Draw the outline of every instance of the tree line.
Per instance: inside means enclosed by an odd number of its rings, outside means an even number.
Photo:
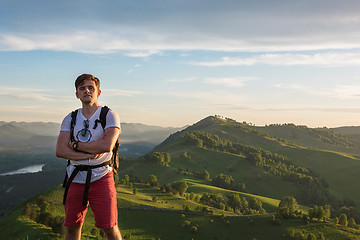
[[[146,154],[144,157],[146,161],[149,161],[157,164],[157,165],[169,167],[170,166],[169,164],[171,160],[171,155],[167,152],[153,152]]]
[[[193,145],[203,148],[244,156],[247,161],[252,165],[273,174],[281,177],[286,181],[295,183],[299,189],[297,198],[298,197],[303,204],[323,204],[327,202],[330,202],[334,204],[338,204],[333,196],[327,191],[328,184],[324,179],[320,180],[312,170],[307,168],[295,165],[291,159],[281,154],[275,153],[259,148],[239,143],[234,143],[225,139],[221,139],[216,135],[212,135],[202,131],[193,131],[185,133],[184,137],[184,141],[186,144]]]
[[[64,234],[63,225],[64,221],[64,217],[58,216],[53,215],[54,209],[54,205],[52,201],[47,197],[41,195],[36,199],[35,203],[27,203],[24,209],[24,211],[23,215],[36,222],[40,224],[42,224],[51,228],[53,232],[62,235]]]
[[[301,125],[296,125],[292,123],[287,123],[285,124],[271,124],[267,126],[276,126],[274,127],[281,126],[287,126],[295,128],[302,129],[306,131],[311,135],[315,137],[324,142],[334,145],[342,147],[351,148],[358,148],[342,133],[326,127],[318,128],[308,128],[307,126]]]
[[[232,212],[243,215],[247,215],[262,214],[266,213],[265,209],[262,206],[262,202],[256,198],[252,198],[249,202],[245,197],[240,197],[239,194],[231,194],[227,196],[220,193],[204,193],[200,199],[200,203],[223,210]]]

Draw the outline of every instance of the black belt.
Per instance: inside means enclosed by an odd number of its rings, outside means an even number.
[[[70,176],[67,181],[65,181],[63,185],[65,188],[65,190],[63,200],[63,204],[65,204],[67,196],[67,195],[70,185],[75,177],[79,172],[80,171],[87,171],[87,174],[86,179],[82,205],[86,206],[87,204],[88,194],[91,180],[92,170],[93,169],[101,167],[108,165],[110,165],[110,161],[108,161],[98,165],[74,165],[75,168]]]

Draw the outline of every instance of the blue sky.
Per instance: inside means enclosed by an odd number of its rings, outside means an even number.
[[[297,1],[276,1],[257,0],[251,1],[175,0],[103,0],[70,0],[59,1],[37,0],[0,0],[0,121],[29,121],[60,122],[67,113],[81,106],[75,96],[74,81],[81,73],[92,73],[102,81],[100,104],[109,106],[117,112],[123,122],[137,122],[151,125],[179,127],[194,123],[207,116],[216,114],[257,125],[276,123],[292,123],[314,127],[330,127],[360,125],[360,1],[311,0]]]

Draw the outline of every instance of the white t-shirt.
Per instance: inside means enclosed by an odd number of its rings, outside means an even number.
[[[95,125],[95,121],[100,119],[101,106],[99,106],[95,113],[88,119],[85,118],[82,113],[82,108],[78,109],[76,120],[76,123],[74,127],[74,139],[80,142],[91,142],[100,139],[103,135],[106,128],[112,127],[116,127],[121,129],[120,125],[120,121],[119,117],[117,113],[110,109],[106,116],[106,122],[105,129],[103,129],[100,122],[97,122],[97,127],[93,129]],[[112,156],[112,152],[105,152],[100,158],[87,160],[75,161],[69,159],[71,163],[67,168],[67,173],[69,177],[75,168],[73,165],[98,165],[102,163],[110,160]],[[106,175],[112,169],[109,165],[101,167],[92,169],[92,173],[91,182],[95,181]],[[71,126],[71,112],[63,119],[60,131],[66,131],[70,132]],[[77,183],[85,183],[86,179],[87,173],[86,171],[80,171],[76,176],[73,181]]]

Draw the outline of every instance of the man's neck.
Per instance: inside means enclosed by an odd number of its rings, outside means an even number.
[[[88,119],[95,113],[98,108],[99,104],[98,103],[90,104],[84,104],[83,102],[82,107],[82,114]]]

